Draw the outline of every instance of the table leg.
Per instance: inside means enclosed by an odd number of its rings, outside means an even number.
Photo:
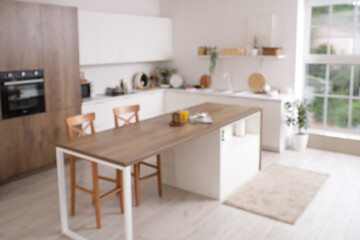
[[[60,212],[61,224],[61,229],[62,233],[72,239],[77,240],[85,240],[87,239],[69,229],[68,220],[66,194],[65,170],[64,153],[58,148],[56,148],[57,170],[58,179],[59,201]]]
[[[133,233],[132,212],[132,203],[131,182],[131,166],[128,166],[124,168],[123,173],[123,177],[124,197],[124,204],[125,210],[124,214],[125,220],[125,239],[128,240],[132,240],[133,238]]]
[[[66,193],[65,176],[65,172],[64,165],[65,167],[64,158],[64,154],[60,149],[56,149],[57,165],[58,184],[59,196],[60,211],[61,225],[61,229],[63,233],[65,233],[69,230],[68,227],[67,205],[66,200]]]

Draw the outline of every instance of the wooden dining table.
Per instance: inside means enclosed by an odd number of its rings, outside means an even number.
[[[131,170],[132,165],[158,153],[171,150],[194,139],[198,138],[214,131],[219,131],[222,127],[258,113],[260,117],[260,122],[258,127],[260,132],[259,137],[260,143],[256,150],[260,155],[261,141],[261,108],[210,103],[205,103],[188,109],[190,115],[202,112],[208,112],[214,122],[211,124],[193,124],[187,123],[183,126],[177,127],[168,126],[172,118],[171,113],[162,115],[120,128],[108,130],[96,133],[92,135],[65,141],[57,144],[56,149],[58,182],[61,223],[62,233],[72,239],[87,239],[70,229],[68,220],[65,178],[65,159],[64,154],[68,154],[96,163],[123,171],[124,197],[124,218],[125,240],[133,240],[132,209]],[[260,157],[256,166],[260,167]]]

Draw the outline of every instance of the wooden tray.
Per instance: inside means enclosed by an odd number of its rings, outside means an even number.
[[[258,92],[265,86],[266,82],[265,78],[262,74],[258,73],[254,73],[249,77],[248,82],[249,87],[254,93]]]

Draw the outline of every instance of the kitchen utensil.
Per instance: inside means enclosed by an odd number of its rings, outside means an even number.
[[[211,80],[210,76],[205,74],[206,75],[203,75],[200,79],[200,86],[203,87],[208,88],[211,84]]]
[[[170,86],[174,88],[178,88],[182,86],[183,84],[183,79],[180,75],[176,74],[172,75],[169,82],[170,82]]]
[[[248,82],[249,87],[254,93],[258,92],[262,90],[266,83],[265,77],[262,74],[258,73],[254,73],[249,77]]]

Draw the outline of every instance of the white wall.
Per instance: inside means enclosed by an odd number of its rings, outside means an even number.
[[[133,15],[156,16],[160,16],[160,0],[20,0],[26,2],[35,2],[49,4],[69,6],[78,7],[79,9],[93,11],[110,12]],[[144,72],[148,74],[156,67],[157,63],[132,63],[130,64],[124,64],[102,65],[81,67],[81,71],[85,72],[85,77],[88,81],[92,81],[94,84],[94,92],[97,94],[104,94],[106,87],[114,87],[119,84],[121,78],[130,85],[133,75],[139,72]]]
[[[259,61],[255,60],[225,59],[218,59],[217,66],[214,74],[212,87],[219,88],[225,88],[227,83],[222,80],[223,72],[230,72],[233,76],[235,88],[239,90],[248,89],[247,80],[251,73],[258,72],[263,73],[271,86],[285,90],[289,87],[294,88],[295,66],[296,32],[296,14],[297,0],[223,0],[161,0],[161,14],[166,17],[173,18],[174,59],[172,64],[179,69],[179,74],[180,72],[188,83],[197,84],[202,74],[207,73],[210,60],[197,57],[197,48],[204,45],[215,46],[219,48],[240,47],[249,47],[249,43],[246,42],[246,17],[250,17],[269,14],[275,14],[277,19],[277,33],[275,45],[282,46],[286,58],[280,61],[268,60],[264,62],[263,69]]]

